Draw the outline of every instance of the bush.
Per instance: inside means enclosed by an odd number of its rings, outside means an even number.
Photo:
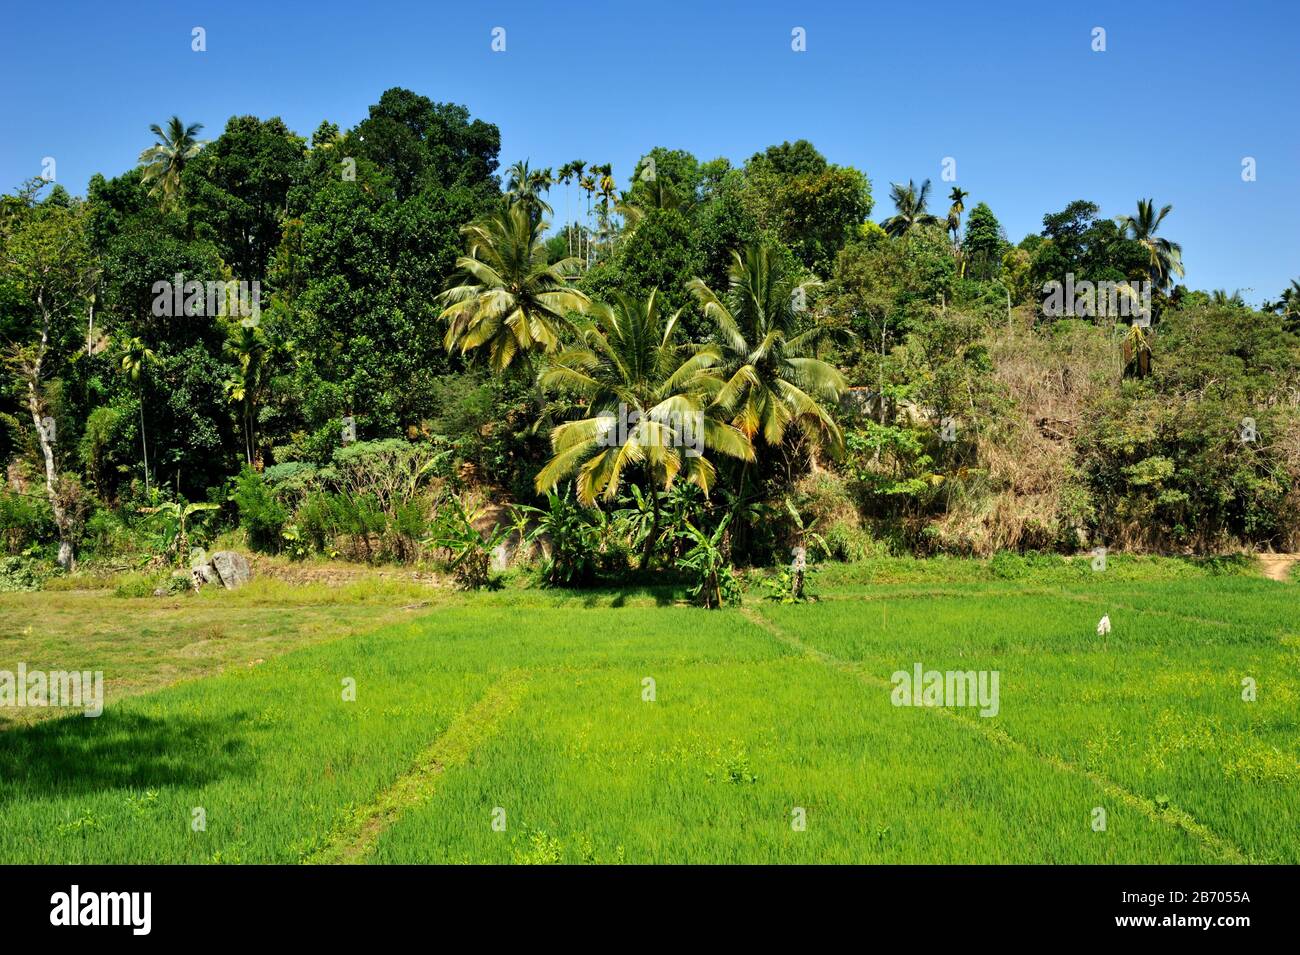
[[[83,541],[85,549],[96,556],[109,557],[137,549],[133,533],[119,514],[107,508],[100,508],[95,511],[86,522]]]
[[[0,494],[0,539],[7,554],[15,555],[20,554],[39,541],[51,539],[55,532],[48,502],[41,497],[3,490]]]
[[[240,525],[245,529],[250,547],[264,553],[274,553],[279,551],[283,543],[282,532],[289,518],[288,511],[277,501],[263,476],[246,466],[236,479],[236,487],[233,497],[238,509]]]
[[[339,532],[330,494],[322,491],[311,493],[295,513],[295,522],[301,540],[319,553],[327,553],[332,549],[334,537]]]
[[[1055,573],[1059,575],[1063,569],[1069,566],[1059,557],[1030,550],[1023,554],[1010,551],[1000,551],[994,554],[989,565],[992,576],[999,579],[1015,580],[1045,576]]]
[[[538,522],[529,541],[544,541],[548,546],[548,552],[542,566],[542,575],[545,583],[551,586],[578,586],[592,583],[596,574],[601,532],[569,495],[563,496],[550,492],[546,511],[536,508],[519,508],[537,516]]]
[[[835,520],[827,529],[824,535],[827,555],[830,559],[845,562],[858,562],[873,556],[882,556],[885,549],[866,531],[861,528],[854,522],[846,520]]]
[[[345,493],[329,495],[328,499],[333,523],[338,533],[350,538],[350,546],[344,548],[344,555],[349,559],[375,563],[381,555],[376,545],[380,542],[387,527],[387,518],[377,498],[372,493],[355,496]]]
[[[313,465],[299,461],[288,461],[267,467],[262,474],[263,480],[271,487],[278,500],[292,503],[300,501],[315,489],[319,482],[319,470]]]
[[[766,592],[766,598],[784,604],[790,604],[817,601],[817,596],[811,587],[812,577],[816,566],[809,564],[798,578],[789,566],[778,567],[773,576],[759,578],[759,584]]]
[[[385,514],[394,514],[398,506],[424,494],[424,486],[449,465],[450,456],[448,452],[429,443],[414,443],[401,439],[387,439],[375,441],[358,442],[336,449],[330,466],[321,470],[318,476],[342,494],[354,497],[371,496]]]
[[[114,591],[113,596],[121,598],[139,598],[150,597],[158,586],[161,579],[157,574],[131,573],[120,576]]]
[[[402,562],[413,562],[418,558],[421,541],[429,531],[429,523],[426,517],[427,505],[425,499],[417,498],[399,504],[391,517],[388,530],[388,548],[395,559]]]
[[[45,568],[48,562],[43,560],[38,548],[31,547],[21,555],[0,557],[0,592],[18,592],[39,590],[46,575]]]

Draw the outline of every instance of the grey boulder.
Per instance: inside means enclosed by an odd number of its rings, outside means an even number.
[[[252,575],[250,566],[246,558],[237,552],[229,551],[219,551],[210,555],[209,565],[214,575],[226,589],[234,589],[248,582]]]

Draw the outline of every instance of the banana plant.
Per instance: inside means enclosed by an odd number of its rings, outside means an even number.
[[[184,558],[190,551],[187,523],[190,517],[197,513],[217,510],[220,505],[212,503],[188,503],[182,500],[141,508],[140,513],[154,515],[160,520],[163,531],[164,554],[172,555],[178,567]]]
[[[434,523],[433,534],[426,543],[451,553],[450,569],[457,583],[464,589],[476,589],[488,585],[492,551],[505,539],[510,530],[497,524],[485,536],[475,528],[474,523],[486,513],[485,509],[468,510],[457,495],[449,495],[445,504],[439,509]]]
[[[708,609],[718,609],[726,604],[739,602],[740,596],[739,584],[721,546],[730,518],[728,514],[719,524],[712,535],[708,535],[689,522],[678,532],[691,546],[676,562],[676,568],[689,574],[695,584],[687,591],[695,602]]]

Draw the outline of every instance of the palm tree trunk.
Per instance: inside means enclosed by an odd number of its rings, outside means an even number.
[[[584,260],[584,270],[590,269],[591,245],[591,232],[590,228],[591,216],[591,205],[592,193],[588,192],[587,200],[586,231],[586,252]]]
[[[652,473],[646,483],[646,491],[650,498],[652,506],[652,523],[644,547],[640,568],[643,571],[649,570],[653,560],[654,548],[658,535],[660,520],[660,510],[655,482]]]
[[[148,495],[150,487],[147,454],[147,447],[145,431],[145,421],[143,405],[143,392],[141,391],[139,396],[140,406],[140,420],[141,430],[142,452],[146,490],[146,495]]]

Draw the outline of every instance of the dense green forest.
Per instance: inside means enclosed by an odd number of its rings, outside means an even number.
[[[499,129],[461,107],[392,88],[352,130],[325,122],[306,140],[277,119],[234,116],[214,139],[177,118],[142,132],[140,165],[112,178],[95,175],[84,199],[36,178],[0,204],[1,461],[0,590],[80,567],[188,567],[192,550],[224,540],[265,554],[446,565],[465,586],[485,583],[493,553],[556,585],[672,573],[690,578],[701,603],[724,603],[736,585],[732,567],[784,565],[797,545],[814,561],[896,553],[1076,552],[1097,547],[1182,554],[1300,546],[1300,281],[1257,310],[1235,293],[1185,288],[1174,211],[1149,199],[1108,211],[1083,198],[1043,216],[1041,231],[1012,244],[977,184],[894,183],[882,201],[865,171],[831,163],[808,141],[776,144],[736,164],[651,144],[636,167],[619,173],[595,156],[553,168],[501,164]]]

